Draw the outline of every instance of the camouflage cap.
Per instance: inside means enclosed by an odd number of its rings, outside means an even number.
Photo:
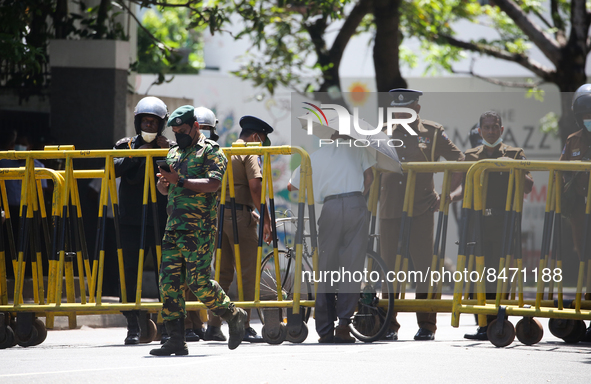
[[[168,120],[168,126],[179,126],[187,123],[191,124],[196,121],[194,114],[194,107],[190,105],[186,105],[178,108],[171,114]]]

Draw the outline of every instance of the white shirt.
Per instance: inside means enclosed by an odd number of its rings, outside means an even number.
[[[362,192],[364,187],[364,181],[363,172],[377,163],[372,157],[367,149],[355,147],[352,142],[348,140],[339,139],[329,145],[324,145],[318,150],[310,155],[312,167],[312,177],[314,193],[314,199],[317,203],[322,204],[327,196],[359,191]],[[294,187],[299,189],[300,185],[300,166],[293,172],[290,182]]]

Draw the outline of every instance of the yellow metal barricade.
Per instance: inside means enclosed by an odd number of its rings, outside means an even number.
[[[489,324],[488,336],[492,343],[498,346],[510,345],[516,335],[525,344],[534,344],[540,340],[543,332],[540,324],[532,317],[541,317],[552,318],[549,326],[551,330],[561,327],[558,322],[552,323],[554,319],[566,319],[573,322],[591,318],[591,303],[583,300],[583,287],[589,261],[587,257],[584,244],[583,258],[580,262],[575,297],[571,308],[565,308],[565,301],[563,295],[563,276],[561,257],[562,251],[560,242],[561,230],[560,204],[562,187],[562,172],[571,171],[590,171],[591,163],[567,162],[521,161],[497,159],[479,161],[471,167],[466,177],[466,184],[463,207],[463,217],[457,266],[457,270],[464,270],[466,257],[466,245],[468,241],[468,215],[475,215],[477,219],[482,216],[485,198],[487,172],[509,171],[511,175],[506,206],[506,215],[511,217],[507,239],[503,238],[505,258],[501,257],[500,266],[489,266],[485,271],[484,258],[480,249],[476,251],[476,271],[480,277],[487,276],[482,274],[493,270],[497,285],[497,295],[494,304],[487,304],[484,295],[486,290],[481,278],[477,284],[478,300],[474,306],[461,297],[463,282],[456,282],[454,290],[452,325],[459,326],[459,313],[474,313],[480,315],[480,325],[486,325],[483,315],[498,315],[497,319]],[[527,171],[542,171],[549,172],[545,218],[540,260],[534,274],[536,289],[535,299],[525,299],[524,294],[524,284],[527,271],[523,266],[521,256],[521,215],[523,203],[523,174]],[[517,332],[505,316],[521,316],[525,317],[517,325]],[[554,220],[553,263],[549,263],[552,222]],[[513,226],[515,226],[516,246],[514,256],[510,250],[513,239]],[[557,285],[557,302],[552,301],[554,285]],[[548,282],[548,300],[543,300],[545,286]],[[581,328],[580,323],[571,324],[564,328]],[[591,201],[587,200],[586,214],[591,212]],[[511,295],[509,299],[505,299],[509,288],[511,286]]]
[[[5,318],[4,314],[29,316],[30,329],[34,329],[29,335],[30,344],[42,342],[36,334],[46,333],[43,323],[35,320],[33,316],[46,316],[48,326],[52,326],[54,316],[69,316],[71,328],[77,315],[90,314],[115,313],[128,310],[140,310],[157,313],[161,308],[161,303],[141,301],[141,289],[144,249],[140,248],[136,297],[133,303],[127,302],[121,249],[119,237],[117,241],[122,298],[122,303],[103,303],[101,299],[104,270],[104,222],[109,195],[116,217],[118,204],[113,163],[114,157],[146,157],[146,164],[143,202],[145,214],[150,200],[155,208],[156,200],[156,185],[152,158],[167,156],[167,149],[136,150],[108,150],[76,151],[72,147],[47,147],[45,151],[11,152],[0,152],[0,158],[25,160],[26,166],[19,169],[3,170],[0,174],[0,184],[6,177],[23,180],[21,217],[27,218],[21,228],[28,231],[36,211],[44,207],[32,199],[36,194],[37,177],[51,177],[55,184],[53,200],[53,239],[49,259],[47,300],[42,285],[43,273],[38,251],[34,260],[34,302],[25,302],[22,297],[25,263],[24,241],[22,236],[19,246],[8,243],[14,259],[15,280],[14,303],[8,303],[6,270],[0,268],[0,326],[8,326],[9,318]],[[310,210],[309,218],[314,218],[310,163],[308,154],[300,148],[287,146],[277,147],[247,147],[222,148],[226,155],[264,155],[262,209],[264,209],[268,197],[271,220],[275,221],[272,177],[270,155],[300,154],[302,161],[302,183],[298,206],[301,233],[304,227],[304,214],[306,199]],[[102,178],[98,216],[99,222],[94,260],[89,259],[82,230],[82,221],[77,184],[79,178]],[[254,302],[244,302],[241,281],[239,285],[240,299],[236,305],[247,308],[290,308],[290,313],[299,314],[301,306],[313,307],[314,301],[300,299],[301,279],[295,279],[293,300],[285,300],[279,293],[276,301],[259,301],[258,287],[261,271],[257,269],[257,280],[256,296]],[[96,158],[105,160],[105,168],[100,170],[74,170],[73,161],[82,158]],[[34,159],[64,159],[65,170],[34,169]],[[301,276],[302,254],[302,236],[299,232],[296,236],[296,273]],[[78,266],[80,302],[75,302],[74,275],[74,259]],[[199,302],[187,302],[187,310],[206,309],[205,305]],[[312,238],[315,266],[317,255],[315,227]],[[257,257],[259,265],[262,257],[262,235],[261,231]],[[74,231],[74,239],[67,238],[69,218]],[[67,302],[62,304],[63,281],[65,275]],[[288,324],[295,333],[301,332],[302,322],[298,324]],[[274,253],[277,255],[277,238],[273,224]],[[158,269],[161,259],[161,248],[158,240],[157,245]],[[2,185],[3,206],[7,206],[5,189]],[[3,240],[0,258],[6,257]],[[3,345],[0,339],[0,348],[13,345]]]
[[[167,156],[167,149],[145,150],[113,150],[81,151],[54,148],[43,151],[17,152],[0,152],[0,158],[25,160],[25,167],[0,171],[0,185],[7,179],[19,179],[23,183],[21,195],[21,234],[19,244],[2,239],[0,253],[0,313],[46,316],[49,326],[55,315],[69,316],[71,325],[77,315],[121,312],[126,310],[159,311],[162,303],[142,301],[141,284],[145,249],[140,248],[137,291],[134,299],[125,297],[125,283],[122,254],[119,238],[117,252],[123,303],[102,303],[102,294],[105,251],[103,246],[105,214],[109,196],[115,213],[118,205],[113,164],[115,156],[146,157],[143,204],[145,212],[156,204],[156,184],[152,158]],[[591,281],[591,266],[586,256],[580,261],[576,292],[572,305],[564,299],[563,282],[551,279],[547,285],[542,270],[561,268],[560,221],[560,202],[562,187],[562,173],[568,171],[588,171],[591,167],[589,163],[520,161],[495,159],[473,163],[463,162],[403,163],[407,178],[399,245],[395,258],[394,277],[400,272],[408,273],[409,237],[413,214],[416,174],[443,172],[443,185],[431,266],[431,271],[441,271],[443,267],[451,175],[456,172],[467,172],[456,270],[482,273],[487,266],[481,249],[470,244],[468,215],[482,215],[485,206],[488,172],[510,171],[506,213],[517,218],[515,226],[519,235],[523,196],[523,173],[527,171],[549,171],[542,254],[539,262],[535,299],[524,298],[524,278],[521,254],[510,251],[513,231],[508,231],[503,254],[499,265],[494,267],[498,272],[517,267],[513,288],[510,281],[497,281],[497,296],[494,302],[486,303],[484,284],[478,279],[475,299],[467,299],[471,290],[470,281],[456,282],[452,299],[441,300],[442,284],[430,284],[426,300],[405,300],[406,284],[397,284],[394,289],[401,297],[396,303],[396,312],[452,312],[452,326],[458,326],[460,313],[478,313],[482,326],[485,315],[544,317],[576,321],[591,318],[590,304],[583,294],[584,286],[588,291]],[[312,172],[309,155],[297,146],[261,147],[246,144],[222,149],[227,157],[238,155],[264,155],[261,203],[261,210],[270,209],[272,225],[275,221],[274,192],[270,156],[300,154],[302,159],[295,243],[295,276],[301,276],[306,204],[310,223],[316,223],[312,185]],[[282,341],[288,330],[292,338],[297,340],[304,330],[300,307],[313,307],[314,301],[301,299],[302,279],[294,279],[293,297],[287,298],[282,295],[276,226],[273,225],[273,251],[277,284],[277,300],[260,300],[261,269],[257,269],[254,301],[244,301],[240,259],[240,244],[235,240],[236,265],[238,274],[238,306],[248,308],[288,309],[288,317],[275,324],[266,324],[265,338],[274,342]],[[82,220],[77,184],[78,178],[98,178],[102,179],[98,215],[100,224],[94,258],[90,260],[81,228]],[[39,182],[40,178],[52,178],[55,187],[52,203],[53,235],[49,236],[49,227],[43,230],[46,246],[51,245],[48,255],[48,285],[45,291],[41,258],[40,238],[29,234],[34,225],[41,229],[36,214],[43,220],[45,213],[44,203],[39,197]],[[35,252],[32,260],[33,272],[33,302],[26,302],[22,296],[27,245],[26,239],[30,239]],[[220,223],[222,228],[226,194],[234,203],[233,173],[230,160],[221,190]],[[14,302],[9,302],[6,273],[3,268],[6,255],[5,242],[12,257],[15,274]],[[74,170],[73,161],[82,158],[105,159],[105,169],[84,171]],[[33,159],[64,159],[65,170],[35,169]],[[315,225],[310,225],[314,271],[318,271],[318,255]],[[261,265],[263,254],[262,227],[266,218],[262,214],[256,265]],[[375,221],[378,183],[374,183],[369,205]],[[74,276],[76,271],[79,279],[80,302],[75,302]],[[206,309],[201,302],[186,302],[187,310]],[[591,196],[587,197],[586,218],[591,217]],[[68,221],[74,229],[74,238],[67,239]],[[2,206],[7,207],[6,191],[2,184]],[[65,275],[67,303],[61,302]],[[218,241],[216,276],[219,272],[220,246]],[[161,248],[157,246],[158,268],[161,258]],[[31,326],[41,333],[38,323],[32,321]],[[526,326],[535,329],[536,324],[528,320]],[[501,332],[500,341],[506,341],[507,336]],[[79,269],[74,272],[74,259]],[[546,288],[549,295],[543,300]],[[1,316],[0,323],[8,320]]]

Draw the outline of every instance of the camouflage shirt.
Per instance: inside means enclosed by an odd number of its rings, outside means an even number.
[[[216,225],[217,209],[217,201],[218,197],[216,192],[206,193],[198,193],[186,188],[170,184],[168,192],[168,200],[167,209],[168,219],[166,227],[166,231],[187,231],[208,230]],[[207,139],[202,133],[196,145],[181,149],[177,146],[172,147],[168,154],[166,161],[185,179],[199,179],[208,178],[222,181],[227,164],[227,160],[217,142]]]

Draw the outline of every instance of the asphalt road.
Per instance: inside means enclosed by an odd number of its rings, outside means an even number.
[[[183,383],[187,382],[228,383],[526,383],[591,383],[591,343],[567,344],[551,335],[547,328],[547,320],[539,319],[545,328],[544,339],[534,346],[526,346],[517,341],[505,348],[497,348],[488,342],[476,342],[463,339],[463,333],[475,331],[473,315],[463,315],[459,329],[450,327],[450,314],[438,314],[439,326],[434,342],[415,342],[412,338],[417,329],[414,313],[400,313],[399,320],[402,325],[399,342],[357,343],[353,345],[319,345],[310,319],[311,332],[303,344],[284,343],[277,345],[243,343],[237,350],[230,351],[224,342],[201,342],[189,343],[189,355],[181,357],[154,357],[148,354],[150,349],[158,347],[158,342],[136,346],[122,346],[125,328],[93,328],[83,325],[80,329],[50,331],[45,342],[39,346],[26,348],[18,346],[0,351],[0,383]],[[259,332],[261,324],[252,324]],[[510,318],[514,325],[520,319]]]

